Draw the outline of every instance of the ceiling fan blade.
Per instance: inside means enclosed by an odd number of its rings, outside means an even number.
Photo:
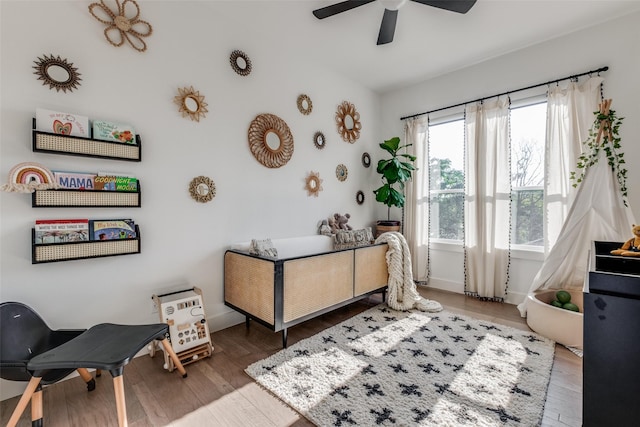
[[[313,15],[319,19],[323,19],[352,9],[375,1],[376,0],[348,0],[350,1],[345,1],[321,8],[313,11]]]
[[[463,14],[467,13],[473,6],[476,2],[476,0],[412,0],[412,1],[426,5],[435,7],[446,10]]]
[[[377,43],[377,45],[387,44],[393,41],[395,30],[398,12],[398,10],[385,9],[380,28]]]

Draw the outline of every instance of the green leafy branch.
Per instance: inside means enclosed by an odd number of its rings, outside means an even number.
[[[587,169],[596,164],[598,161],[600,150],[603,150],[610,168],[616,175],[620,188],[624,204],[628,206],[627,202],[628,190],[626,185],[627,169],[622,166],[626,163],[620,142],[619,129],[624,118],[617,116],[615,111],[608,108],[612,100],[607,100],[601,110],[593,113],[597,116],[589,131],[589,135],[586,141],[583,142],[586,148],[578,159],[576,167],[580,170],[578,175],[576,171],[571,172],[570,179],[574,182],[572,187],[577,187],[584,179]]]

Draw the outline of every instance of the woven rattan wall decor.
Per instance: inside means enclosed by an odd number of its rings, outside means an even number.
[[[182,115],[182,117],[188,117],[193,121],[199,122],[201,117],[205,118],[208,111],[207,106],[208,105],[204,100],[204,95],[202,95],[191,86],[178,89],[179,94],[174,97],[174,103],[179,106],[179,111]]]
[[[306,178],[305,183],[305,188],[308,192],[308,196],[318,197],[319,192],[323,190],[321,185],[323,180],[319,177],[319,172],[310,171]]]
[[[140,52],[146,51],[147,47],[146,42],[142,39],[152,34],[153,30],[151,25],[146,21],[140,19],[140,8],[137,2],[133,0],[124,0],[121,4],[120,0],[101,0],[100,3],[93,3],[88,6],[90,14],[96,19],[107,26],[104,31],[104,35],[109,43],[117,47],[122,46],[126,41],[136,50]],[[110,2],[113,8],[106,4]]]
[[[346,101],[344,101],[338,106],[335,119],[338,132],[345,142],[354,143],[359,138],[362,125],[360,121],[360,115],[353,104]]]
[[[314,144],[317,149],[323,149],[326,145],[326,140],[325,135],[321,132],[319,131],[314,134],[313,140]]]
[[[246,76],[250,74],[252,70],[252,64],[250,59],[247,54],[242,51],[238,50],[234,50],[230,56],[230,64],[233,70],[238,74],[242,76]]]
[[[284,165],[291,159],[294,149],[294,140],[290,130],[286,122],[279,117],[273,114],[259,114],[251,123],[248,130],[248,137],[250,149],[255,158],[263,165],[270,168],[278,168]]]
[[[68,62],[67,59],[63,59],[58,56],[52,56],[43,55],[43,57],[38,57],[38,59],[33,67],[35,69],[34,74],[39,75],[38,80],[42,80],[44,86],[48,84],[51,90],[55,89],[58,93],[61,90],[66,93],[68,89],[70,93],[80,85],[81,78],[77,68],[73,66],[73,63]]]
[[[210,178],[203,176],[198,176],[191,181],[189,187],[189,191],[192,198],[198,202],[205,203],[211,201],[216,194],[216,190],[215,183]]]
[[[342,182],[346,180],[348,175],[348,171],[347,167],[343,164],[339,164],[336,168],[336,176],[338,180]]]
[[[297,101],[297,106],[300,112],[304,115],[308,115],[312,112],[313,106],[312,102],[309,96],[305,94],[302,94],[298,96]]]

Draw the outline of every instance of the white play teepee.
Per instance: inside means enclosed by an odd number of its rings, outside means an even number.
[[[529,291],[529,295],[541,289],[582,289],[588,266],[588,254],[592,241],[615,241],[622,242],[627,240],[632,224],[636,224],[632,212],[623,199],[618,180],[609,163],[604,150],[600,148],[596,163],[586,167],[585,175],[580,185],[557,240],[534,279]],[[600,143],[603,132],[607,132],[604,139],[609,141],[613,140],[609,123],[601,121],[596,139],[596,144]],[[600,104],[600,113],[609,117],[611,100],[607,100]],[[518,306],[522,316],[526,316],[528,298]]]

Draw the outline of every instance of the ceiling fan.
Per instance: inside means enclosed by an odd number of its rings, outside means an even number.
[[[378,36],[377,45],[387,44],[393,41],[398,11],[399,9],[407,0],[381,0],[385,5],[385,9]],[[372,2],[377,0],[347,0],[312,11],[318,19],[323,19],[355,8]],[[446,10],[463,14],[469,11],[477,0],[409,0],[422,4],[435,7]],[[391,8],[387,8],[388,3]]]

